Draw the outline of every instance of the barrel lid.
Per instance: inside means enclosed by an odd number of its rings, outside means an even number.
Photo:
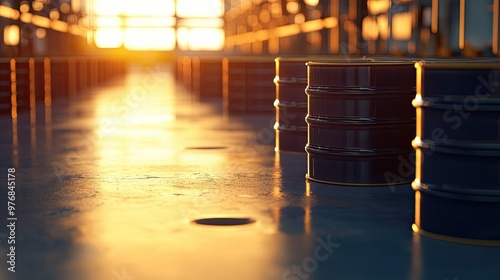
[[[224,59],[230,62],[237,62],[252,63],[256,63],[269,62],[274,64],[275,56],[259,56],[255,55],[243,56],[240,55],[236,56],[237,55],[231,56],[232,55],[228,56],[225,56]]]
[[[414,61],[375,61],[371,60],[339,61],[327,61],[329,62],[321,61],[317,61],[311,60],[306,63],[307,66],[314,66],[337,67],[341,67],[346,66],[350,67],[355,66],[362,66],[367,67],[376,66],[383,66],[406,65],[414,65]]]
[[[416,83],[416,71],[414,67],[414,62],[410,61],[405,62],[399,61],[388,62],[384,61],[329,62],[321,62],[311,61],[307,63],[309,71],[309,88],[313,88],[318,87],[324,90],[351,89],[355,88],[369,90],[394,89],[396,90],[415,89]]]
[[[370,59],[363,57],[365,56],[354,56],[332,55],[309,55],[307,56],[283,56],[275,58],[276,63],[277,62],[285,62],[283,63],[289,62],[293,63],[294,62],[305,63],[309,61],[326,61],[324,62],[331,61],[365,61]]]
[[[464,69],[500,69],[500,58],[457,58],[455,59],[438,59],[422,60],[415,63],[415,67],[418,69],[454,69],[459,70]]]

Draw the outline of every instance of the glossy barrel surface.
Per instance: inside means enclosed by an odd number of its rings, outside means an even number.
[[[328,183],[346,185],[390,185],[410,182],[414,178],[413,170],[402,170],[401,165],[412,158],[411,142],[415,134],[415,113],[410,102],[415,95],[415,69],[412,62],[391,61],[387,62],[315,62],[308,62],[308,85],[306,91],[308,98],[308,112],[306,120],[308,127],[308,143],[306,149],[308,156],[308,179]]]
[[[416,64],[418,80],[417,95],[413,103],[417,113],[417,132],[413,145],[416,151],[416,176],[413,186],[416,192],[416,215],[413,230],[428,236],[445,240],[471,244],[500,246],[500,227],[497,222],[500,218],[500,61],[496,59],[491,60],[435,61],[428,62],[423,61]]]

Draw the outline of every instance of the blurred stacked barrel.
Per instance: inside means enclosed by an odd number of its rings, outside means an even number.
[[[177,81],[189,92],[199,99],[222,99],[222,104],[224,113],[233,114],[272,114],[274,110],[273,103],[275,99],[275,86],[273,80],[275,76],[275,57],[259,56],[215,56],[179,56],[175,61],[174,65],[176,69],[175,74]]]
[[[201,99],[214,99],[222,97],[222,64],[223,56],[202,56],[200,57],[196,57],[191,60],[192,67],[193,83],[193,89],[196,95]]]
[[[293,57],[279,57],[275,59],[276,67],[276,76],[274,80],[276,87],[276,99],[274,103],[276,110],[276,121],[275,125],[276,139],[276,143],[275,150],[284,152],[305,153],[305,147],[307,143],[307,124],[305,120],[307,113],[308,102],[305,90],[307,86],[307,68],[306,63],[311,60],[329,62],[345,62],[368,61],[364,58],[355,56],[347,58],[346,57],[331,55],[323,56]]]
[[[412,152],[411,141],[415,135],[415,113],[410,102],[415,95],[415,72],[414,63],[410,61],[364,62],[308,62],[308,85],[306,91],[308,98],[308,114],[306,120],[308,126],[307,161],[308,165],[307,178],[319,182],[344,185],[388,185],[408,183],[414,178],[413,170],[401,170],[402,160],[412,161]]]
[[[247,114],[256,114],[260,113],[268,114],[274,112],[275,88],[273,81],[275,74],[275,66],[274,57],[226,57],[223,61],[223,110],[228,113]]]
[[[276,85],[276,99],[274,103],[276,110],[276,121],[275,125],[276,139],[275,151],[279,151],[305,153],[305,146],[307,143],[307,126],[305,119],[307,112],[307,97],[305,93],[305,89],[307,85],[307,69],[305,64],[308,60],[305,58],[287,58],[281,57],[275,59],[276,67],[276,76],[274,81]]]
[[[12,96],[11,89],[11,71],[10,60],[1,58],[0,61],[0,114],[11,114],[11,94]]]
[[[111,78],[125,74],[125,62],[120,59],[85,57],[19,57],[0,60],[0,114],[16,114],[30,109],[38,103],[48,102],[49,100],[67,97],[79,93],[93,86],[101,85],[107,82]]]
[[[483,60],[456,60],[425,60],[416,64],[418,81],[416,97],[413,102],[417,113],[417,130],[413,145],[416,150],[416,175],[412,186],[416,192],[416,210],[413,230],[427,236],[445,240],[480,245],[493,245],[500,246],[500,183],[500,59]]]

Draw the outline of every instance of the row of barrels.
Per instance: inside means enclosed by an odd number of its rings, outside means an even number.
[[[208,90],[222,98],[229,112],[252,113],[274,104],[276,112],[276,150],[280,152],[307,153],[307,179],[323,183],[352,186],[389,186],[411,182],[415,193],[415,221],[412,228],[415,232],[434,238],[471,244],[500,246],[500,199],[500,59],[428,58],[424,59],[380,57],[345,58],[330,56],[325,57],[300,57],[271,59],[250,57],[243,59],[222,58],[217,63],[220,76],[211,76],[210,81],[221,80],[220,87],[210,88],[210,82],[199,87],[200,91]],[[191,72],[178,73],[186,87],[196,85],[196,79],[203,80],[204,72],[190,76]],[[269,66],[271,61],[275,61],[274,88],[260,86],[270,81]],[[180,65],[185,72],[187,61],[193,66],[192,60],[184,58]],[[199,59],[197,68],[202,69],[203,60]],[[240,90],[243,83],[247,91]]]
[[[178,81],[187,89],[192,92],[200,99],[211,99],[218,98],[223,100],[223,112],[233,114],[272,114],[274,110],[273,106],[275,86],[273,82],[275,75],[275,68],[274,57],[215,56],[200,56],[196,57],[185,56],[176,58],[176,76]]]
[[[0,114],[9,114],[14,113],[32,108],[36,102],[50,104],[51,100],[55,98],[72,96],[89,88],[96,86],[101,85],[111,78],[125,74],[125,65],[123,61],[107,58],[85,57],[35,57],[31,58],[19,57],[20,58],[0,59]]]
[[[494,221],[500,221],[500,59],[456,59],[434,58],[421,59],[365,58],[358,59],[326,58],[277,59],[277,149],[296,152],[306,149],[307,155],[307,176],[309,180],[342,185],[361,186],[401,184],[411,182],[415,193],[415,221],[411,229],[423,235],[443,240],[472,244],[500,246],[500,225]],[[300,114],[295,123],[290,124],[281,109],[287,111],[291,108]]]

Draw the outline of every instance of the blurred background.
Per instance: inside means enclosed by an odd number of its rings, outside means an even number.
[[[123,0],[2,0],[0,4],[0,52],[2,56],[63,56],[101,53],[119,55],[134,53],[149,57],[163,57],[168,58],[180,53],[202,52],[240,54],[302,54],[381,54],[417,56],[499,56],[499,0],[286,0],[145,0],[141,1]]]

